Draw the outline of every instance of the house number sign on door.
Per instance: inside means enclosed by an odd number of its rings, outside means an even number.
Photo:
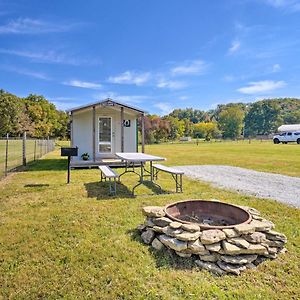
[[[130,120],[123,120],[123,126],[126,127],[130,127],[131,125],[131,124]]]

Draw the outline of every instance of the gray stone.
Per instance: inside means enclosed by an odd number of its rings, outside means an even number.
[[[260,244],[250,244],[249,248],[247,249],[243,249],[242,252],[244,254],[259,254],[263,255],[268,254],[267,248]]]
[[[220,276],[225,274],[225,272],[214,263],[210,262],[205,262],[200,260],[196,260],[195,262],[197,266],[201,268],[209,271],[215,274]]]
[[[252,219],[258,220],[262,221],[264,219],[260,216],[254,215],[252,215]]]
[[[166,217],[161,217],[159,218],[154,218],[153,221],[154,224],[160,227],[164,227],[168,225],[173,221]]]
[[[142,210],[143,214],[149,217],[164,217],[165,215],[164,207],[156,206],[146,206],[148,207],[143,207]]]
[[[241,248],[226,241],[223,241],[222,243],[223,249],[225,253],[226,254],[230,255],[234,255],[241,254],[242,249]]]
[[[228,273],[233,273],[231,274],[239,275],[241,271],[242,271],[246,270],[246,266],[242,265],[237,265],[225,263],[224,261],[218,261],[217,264],[220,268]]]
[[[163,233],[164,231],[164,227],[156,226],[156,225],[152,227],[152,230],[159,233]]]
[[[224,232],[220,230],[216,229],[212,229],[210,230],[204,230],[202,233],[201,238],[201,242],[204,244],[213,244],[225,239],[226,239],[226,236]]]
[[[240,207],[248,212],[252,215],[259,216],[260,214],[260,212],[254,208],[246,206],[238,206]]]
[[[236,238],[227,239],[228,242],[242,248],[246,248],[245,249],[249,248],[249,244],[250,245],[244,238],[238,237],[234,237]]]
[[[248,248],[246,249],[241,248],[226,241],[223,241],[222,244],[225,254],[231,255],[248,254],[259,254],[263,255],[268,254],[267,248],[262,245],[258,244],[250,244]]]
[[[150,229],[148,229],[142,233],[141,236],[142,239],[144,243],[148,244],[152,244],[151,243],[153,240],[155,236],[155,232],[152,230]]]
[[[267,220],[263,219],[262,221],[256,220],[252,220],[250,223],[251,226],[254,226],[256,232],[257,231],[268,231],[272,229],[273,227],[274,229],[274,224],[271,222]]]
[[[218,261],[219,257],[219,254],[215,254],[217,253],[213,254],[201,255],[199,255],[200,260],[208,262],[214,262]]]
[[[283,248],[285,243],[281,241],[273,241],[267,240],[263,243],[260,243],[264,246],[272,247]]]
[[[169,226],[163,228],[163,233],[164,233],[169,236],[174,237],[178,234],[182,233],[182,229],[174,229]]]
[[[153,248],[160,251],[161,250],[165,247],[164,246],[160,241],[158,238],[156,238],[152,241],[151,245]]]
[[[163,234],[159,236],[159,240],[166,246],[171,249],[175,250],[176,251],[181,251],[187,249],[187,242],[177,240],[176,238],[173,238]]]
[[[219,257],[221,260],[227,263],[234,264],[248,264],[253,262],[259,256],[255,255],[243,255],[233,256],[227,255],[223,255]]]
[[[200,241],[198,238],[196,241],[188,242],[188,249],[192,252],[190,253],[204,255],[209,254],[209,252]]]
[[[263,256],[258,256],[258,258],[257,259],[253,261],[253,264],[257,266],[258,265],[267,260],[267,258]]]
[[[255,232],[253,233],[248,235],[244,235],[243,238],[245,238],[248,242],[253,243],[262,243],[266,241],[266,235],[264,233],[260,232]]]
[[[227,238],[231,238],[239,236],[239,234],[233,229],[222,229],[222,230],[225,234]]]
[[[250,224],[238,224],[240,225],[236,225],[234,228],[237,232],[239,235],[244,234],[250,234],[255,232],[255,226],[254,226]]]
[[[221,245],[219,241],[218,243],[217,243],[206,245],[205,246],[206,249],[213,252],[219,252],[221,249]]]
[[[280,241],[286,243],[287,241],[287,237],[283,234],[272,230],[266,233],[267,240],[268,239],[274,241]]]
[[[185,241],[194,241],[198,239],[200,237],[201,233],[201,232],[197,231],[199,232],[188,232],[184,231],[178,234],[175,234],[175,237],[180,240]]]
[[[137,230],[140,232],[144,231],[146,229],[146,225],[142,224],[140,224],[137,226]]]
[[[249,263],[245,265],[247,269],[252,269],[256,268],[256,265],[253,263]]]
[[[144,223],[145,226],[148,227],[153,227],[155,225],[152,220],[154,219],[152,218],[148,218],[150,217],[146,218],[146,219]]]
[[[200,226],[196,224],[182,224],[181,228],[186,231],[193,232],[201,231],[200,230]]]
[[[192,254],[191,253],[181,252],[176,251],[175,253],[179,256],[185,258],[191,257]]]
[[[173,229],[177,229],[181,228],[182,224],[183,223],[175,222],[174,221],[170,223],[169,226]]]

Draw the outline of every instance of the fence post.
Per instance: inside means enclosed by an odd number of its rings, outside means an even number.
[[[23,166],[26,166],[26,130],[23,134],[23,148],[22,146],[23,150],[22,152],[23,158]]]
[[[34,141],[34,162],[36,159],[36,138]]]
[[[8,168],[8,145],[9,139],[9,135],[7,132],[6,139],[6,145],[5,160],[5,176],[7,176]]]

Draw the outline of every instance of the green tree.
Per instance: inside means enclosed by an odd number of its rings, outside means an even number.
[[[194,133],[195,137],[204,138],[208,141],[212,138],[217,138],[220,134],[220,132],[218,128],[218,124],[215,122],[201,122],[199,123],[194,125]]]
[[[224,139],[225,138],[231,138],[233,139],[239,137],[241,134],[243,126],[244,115],[244,111],[238,106],[231,106],[225,108],[220,112],[219,117],[218,125],[223,134]]]
[[[262,135],[269,134],[276,131],[278,126],[283,123],[282,118],[280,115],[281,108],[278,102],[270,100],[262,100],[264,101],[259,101],[252,104],[250,109],[248,113],[245,118],[245,136],[254,136],[260,134]]]
[[[21,109],[20,110],[20,105],[19,98],[12,94],[8,93],[3,90],[0,90],[0,136],[5,136],[8,132],[10,135],[14,135],[17,133],[18,125],[18,121]]]

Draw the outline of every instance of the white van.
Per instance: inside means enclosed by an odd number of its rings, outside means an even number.
[[[279,134],[274,136],[273,139],[274,144],[278,144],[281,143],[286,144],[289,142],[297,142],[297,144],[300,144],[300,131],[290,131],[286,132],[283,132]]]

